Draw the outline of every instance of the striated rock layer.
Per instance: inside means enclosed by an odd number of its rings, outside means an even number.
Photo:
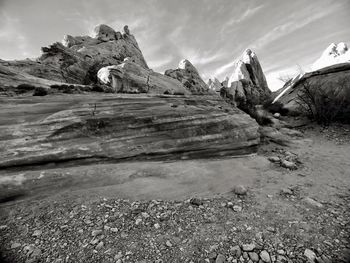
[[[68,96],[52,95],[44,98],[32,97],[0,98],[0,165],[1,169],[31,165],[40,165],[48,163],[53,163],[66,165],[79,163],[112,162],[134,159],[142,160],[156,158],[164,159],[246,154],[254,152],[259,141],[258,126],[256,122],[244,113],[237,109],[233,109],[218,96],[162,96],[140,95],[72,95]]]

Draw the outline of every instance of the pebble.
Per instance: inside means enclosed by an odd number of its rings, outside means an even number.
[[[230,250],[232,254],[238,258],[240,257],[242,253],[241,248],[237,245],[232,247],[231,246]]]
[[[284,195],[293,195],[293,193],[290,189],[286,188],[282,188],[284,189],[281,189],[281,194]]]
[[[304,255],[308,260],[308,262],[315,262],[316,256],[316,255],[313,251],[309,249],[305,249],[304,254]]]
[[[235,205],[234,207],[233,205],[233,210],[236,212],[241,212],[242,211],[242,207],[240,206]]]
[[[247,190],[245,186],[241,185],[236,185],[235,187],[234,185],[233,191],[235,194],[240,195],[245,195],[247,194]]]
[[[190,199],[190,204],[198,206],[203,205],[203,201],[200,199],[195,197]]]
[[[323,205],[315,200],[309,197],[306,197],[305,199],[304,197],[304,201],[309,204],[316,207],[321,208],[323,207]]]
[[[297,165],[293,162],[285,160],[284,159],[281,163],[281,166],[288,169],[293,170],[297,169]]]
[[[115,233],[118,232],[118,228],[110,228],[110,231]]]
[[[216,263],[224,263],[226,258],[225,257],[224,255],[220,254],[219,254],[216,259],[215,262]]]
[[[157,223],[155,223],[154,226],[157,230],[158,229],[160,228],[160,225]]]
[[[34,231],[32,236],[36,237],[40,237],[42,233],[42,230],[36,230]]]
[[[91,234],[94,238],[95,237],[101,234],[102,234],[102,230],[93,230]]]
[[[104,246],[104,242],[102,241],[100,242],[96,245],[95,249],[99,250],[100,249]]]
[[[143,221],[141,220],[143,219],[139,218],[137,220],[136,218],[135,224],[138,225]]]
[[[166,240],[166,246],[171,247],[172,247],[172,243],[168,240],[167,242]]]
[[[272,157],[268,157],[268,159],[269,161],[274,163],[279,162],[280,162],[280,158],[277,156],[270,156]]]
[[[7,228],[7,225],[1,225],[0,228],[0,230],[3,230]]]
[[[256,246],[254,245],[256,244],[251,243],[253,244],[243,244],[242,247],[243,251],[245,251],[249,252],[254,250]]]
[[[281,116],[281,114],[277,112],[273,114],[273,117],[277,119],[279,119]]]
[[[261,250],[260,257],[262,261],[267,263],[271,262],[270,256],[268,252],[264,250],[262,252]]]
[[[257,253],[253,252],[249,252],[248,254],[250,259],[254,262],[258,262],[259,260],[259,255]]]
[[[11,249],[15,249],[22,246],[21,245],[20,243],[15,243],[17,242],[13,243],[12,242]]]

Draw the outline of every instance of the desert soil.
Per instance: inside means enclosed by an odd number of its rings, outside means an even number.
[[[350,126],[339,125],[326,128],[310,125],[299,130],[305,135],[288,147],[270,143],[262,145],[257,155],[234,158],[170,161],[166,162],[133,162],[65,167],[48,166],[24,171],[5,171],[0,176],[0,184],[7,187],[10,197],[0,204],[0,231],[1,261],[6,262],[309,262],[349,262],[350,174]],[[279,160],[289,160],[296,164],[295,170],[281,167]]]

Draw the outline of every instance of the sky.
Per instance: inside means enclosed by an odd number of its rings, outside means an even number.
[[[0,59],[10,60],[15,59],[33,58],[40,55],[40,48],[62,40],[65,34],[75,35],[88,35],[96,25],[103,23],[112,27],[117,31],[121,31],[124,25],[128,25],[131,32],[136,38],[150,68],[161,73],[170,68],[176,68],[180,60],[185,58],[191,61],[198,70],[205,81],[216,76],[221,81],[232,74],[234,61],[238,59],[245,49],[250,48],[257,54],[271,90],[277,90],[283,83],[278,79],[295,74],[301,70],[308,71],[311,65],[331,43],[345,42],[350,45],[350,0],[208,0],[59,0],[0,0]]]

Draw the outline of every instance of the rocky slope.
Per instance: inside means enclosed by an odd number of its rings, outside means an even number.
[[[269,89],[261,66],[256,54],[249,49],[247,49],[237,61],[235,64],[232,75],[231,76],[227,83],[227,88],[225,83],[221,93],[224,98],[226,98],[233,104],[247,112],[251,112],[254,111],[254,106],[263,103],[271,94]]]

